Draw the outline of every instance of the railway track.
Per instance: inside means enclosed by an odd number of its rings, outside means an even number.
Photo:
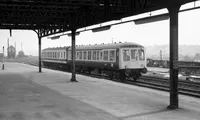
[[[142,76],[136,81],[135,81],[128,79],[124,80],[123,83],[126,84],[134,85],[154,89],[165,91],[169,91],[170,90],[169,87],[170,86],[169,79],[165,78],[161,78],[149,76]],[[196,97],[200,98],[200,83],[191,82],[187,81],[183,81],[179,80],[178,89],[179,94],[181,94]],[[86,73],[80,73],[83,75],[99,78],[109,79],[110,78],[106,75],[102,75],[93,73],[90,74]],[[38,60],[34,60],[34,63],[33,61],[29,61],[29,64],[36,66],[38,66],[37,62],[36,61]],[[123,82],[118,79],[115,78],[111,81],[119,82]]]
[[[150,85],[151,88],[157,89],[165,91],[169,91],[169,85],[170,87],[169,79],[163,78],[153,77],[147,76],[143,76],[136,82],[140,83]],[[200,98],[200,84],[198,83],[186,81],[183,81],[179,80],[178,85],[178,92],[181,94],[187,95]]]
[[[150,76],[142,76],[136,81],[132,81],[134,80],[127,79],[123,81],[124,84],[136,85],[137,86],[146,87],[148,88],[160,90],[169,92],[169,85],[170,87],[169,79],[163,78],[154,77]],[[191,82],[185,81],[181,81],[180,79],[178,86],[178,90],[179,94],[181,94],[190,96],[200,98],[200,84],[198,83]],[[109,79],[109,77],[105,75],[93,74],[95,73],[91,74],[84,73],[83,75],[85,75],[98,78],[102,78]],[[123,82],[116,78],[111,81],[119,82]]]

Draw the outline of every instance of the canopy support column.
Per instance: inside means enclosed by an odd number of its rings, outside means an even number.
[[[170,105],[167,107],[170,109],[177,109],[178,107],[178,13],[180,6],[173,6],[169,8],[168,9],[170,17]]]
[[[41,73],[42,72],[41,59],[41,38],[43,37],[38,36],[38,42],[39,48],[38,52],[39,58],[39,72]]]
[[[76,78],[76,74],[75,61],[75,55],[76,51],[75,44],[75,38],[76,34],[75,36],[76,32],[76,29],[72,29],[71,32],[72,32],[71,36],[72,38],[72,42],[71,40],[72,44],[71,47],[72,45],[71,53],[72,59],[72,63],[71,68],[72,66],[71,70],[72,68],[71,72],[72,70],[72,75],[71,82],[77,82]]]

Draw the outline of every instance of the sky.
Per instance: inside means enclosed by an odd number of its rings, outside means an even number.
[[[80,33],[76,38],[76,44],[78,45],[99,44],[104,43],[104,44],[108,43],[117,42],[133,42],[138,43],[145,46],[160,45],[164,45],[169,44],[169,20],[165,20],[163,21],[155,22],[141,25],[137,25],[133,22],[126,23],[118,25],[112,26],[110,30],[94,33],[88,31]],[[2,48],[4,45],[7,49],[7,39],[9,39],[10,45],[14,46],[16,41],[17,52],[23,50],[26,55],[31,55],[38,56],[38,39],[37,35],[34,31],[28,30],[12,30],[12,36],[11,38],[9,30],[0,30],[0,53],[2,53]],[[200,45],[200,35],[199,31],[200,27],[200,9],[189,11],[179,13],[179,44],[190,45]],[[59,37],[61,39],[51,40],[46,37],[42,39],[42,49],[50,47],[56,47],[71,46],[71,37],[66,36]],[[194,6],[194,2],[183,6],[179,9],[183,9]],[[152,15],[163,12],[167,12],[167,10],[165,9],[158,12],[151,12]],[[144,14],[139,16],[149,16],[149,12]],[[196,6],[200,6],[200,1],[196,2]],[[135,17],[134,15],[133,17],[127,18],[122,19],[122,21]],[[5,50],[5,55],[7,52]]]

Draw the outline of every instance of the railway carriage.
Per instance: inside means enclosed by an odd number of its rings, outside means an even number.
[[[69,47],[59,47],[55,48],[49,48],[42,50],[42,60],[43,66],[51,68],[56,68],[54,69],[60,68],[64,68],[67,63],[67,54],[66,49]]]
[[[96,71],[99,73],[104,73],[108,74],[111,79],[113,79],[113,77],[118,77],[122,80],[127,77],[133,78],[135,80],[142,74],[140,73],[145,73],[147,72],[146,65],[146,61],[145,48],[141,45],[134,43],[126,42],[128,43],[118,43],[106,44],[94,45],[80,46],[76,46],[76,52],[75,56],[76,71],[79,72],[86,72]],[[71,47],[64,47],[60,48],[52,48],[44,49],[42,52],[42,61],[44,66],[50,67],[50,66],[62,68],[69,70],[71,69],[72,60],[71,59]]]

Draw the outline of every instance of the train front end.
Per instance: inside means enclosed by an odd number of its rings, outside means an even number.
[[[124,71],[126,76],[134,79],[135,80],[141,76],[141,73],[145,73],[147,72],[146,65],[146,54],[145,50],[146,51],[144,47],[142,46],[128,46],[130,47],[121,48],[120,51],[121,55],[120,53],[119,68]]]

